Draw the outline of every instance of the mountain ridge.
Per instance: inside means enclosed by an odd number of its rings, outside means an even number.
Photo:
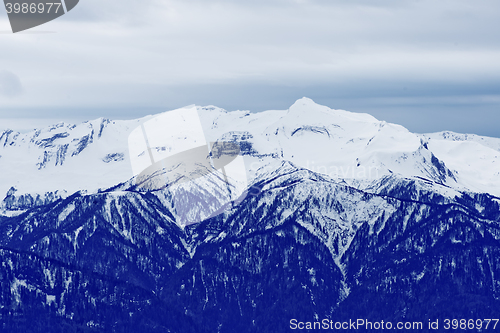
[[[277,159],[289,160],[295,164],[329,176],[333,178],[372,182],[394,172],[405,177],[422,177],[446,184],[460,191],[483,192],[500,195],[500,139],[448,132],[421,135],[413,134],[401,126],[380,121],[369,115],[331,109],[317,104],[305,97],[294,103],[287,111],[267,111],[255,114],[243,111],[227,111],[211,106],[197,108],[208,141],[231,140],[240,144],[246,160],[249,183],[255,176],[256,169]],[[5,131],[0,136],[0,192],[0,196],[5,195],[12,188],[16,189],[18,196],[26,196],[25,201],[37,202],[37,197],[64,196],[80,190],[94,192],[126,181],[133,176],[127,144],[127,137],[131,130],[155,116],[148,116],[137,120],[115,121],[101,118],[78,125],[60,124],[23,134]],[[471,153],[478,158],[467,159]]]
[[[78,193],[44,206],[32,208],[18,216],[0,220],[0,246],[26,254],[18,255],[0,251],[3,267],[2,314],[14,332],[23,331],[9,318],[30,316],[34,308],[54,323],[85,327],[90,332],[126,332],[125,323],[132,329],[150,328],[157,331],[288,332],[291,317],[301,321],[338,320],[359,317],[384,321],[442,319],[452,316],[493,316],[500,303],[500,271],[494,260],[500,252],[500,200],[487,194],[443,196],[425,188],[426,180],[410,180],[423,184],[408,190],[408,183],[398,182],[396,176],[386,180],[389,184],[382,193],[369,193],[282,160],[253,183],[258,190],[237,205],[200,223],[180,228],[172,211],[167,188],[155,191],[139,191],[132,185],[98,193]],[[88,288],[102,298],[96,305],[109,308],[108,318],[81,291]],[[71,303],[90,305],[78,313]],[[83,284],[63,277],[79,275]],[[28,267],[36,273],[28,275],[19,267]],[[420,191],[417,201],[412,198],[413,191]],[[447,304],[449,309],[438,307],[434,304]],[[127,299],[141,299],[128,304]]]

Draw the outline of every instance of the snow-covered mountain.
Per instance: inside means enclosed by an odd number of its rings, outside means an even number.
[[[131,166],[128,139],[131,132],[154,116],[132,121],[97,120],[76,126],[62,124],[25,134],[4,131],[0,138],[0,185],[5,192],[0,219],[0,328],[9,332],[291,332],[290,319],[302,322],[342,322],[357,318],[378,322],[422,322],[458,318],[477,319],[496,318],[500,307],[500,187],[498,183],[500,139],[450,133],[413,134],[400,126],[381,122],[368,115],[330,109],[303,98],[286,111],[269,111],[257,114],[239,111],[229,112],[213,107],[196,107],[208,142],[236,142],[245,160],[249,194],[213,213],[213,196],[227,202],[227,184],[217,172],[178,187],[146,188],[138,186]],[[180,201],[187,209],[181,212],[203,221],[186,226],[179,222],[184,218],[175,207]],[[169,150],[169,146],[154,146],[159,153]]]
[[[258,113],[239,111],[228,112],[217,107],[196,107],[208,141],[227,140],[239,143],[245,158],[249,183],[255,180],[259,172],[278,160],[286,160],[296,165],[327,176],[333,179],[343,179],[350,184],[359,188],[373,187],[371,183],[389,175],[398,175],[404,178],[423,178],[450,189],[500,195],[500,139],[458,134],[447,132],[421,135],[412,133],[401,126],[380,121],[369,115],[336,110],[316,104],[310,99],[304,98],[297,101],[287,111],[269,111]],[[128,181],[133,175],[127,139],[133,130],[156,116],[149,116],[141,119],[124,121],[112,121],[103,118],[77,125],[61,123],[50,127],[22,134],[7,130],[0,134],[0,196],[10,197],[3,208],[24,209],[33,204],[44,204],[53,199],[83,190],[91,193]]]

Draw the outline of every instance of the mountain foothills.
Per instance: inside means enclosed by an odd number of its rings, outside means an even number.
[[[175,195],[182,193],[190,214],[197,214],[202,205],[227,185],[217,172],[195,182],[180,184],[184,192],[171,192],[170,187],[148,191],[135,185],[128,148],[128,136],[134,129],[155,116],[123,121],[100,119],[77,125],[60,124],[26,133],[0,132],[0,193],[5,196],[0,205],[0,332],[292,332],[290,321],[311,322],[326,320],[336,322],[362,319],[378,322],[422,322],[425,329],[429,320],[499,318],[500,297],[500,139],[453,133],[413,134],[400,126],[379,121],[369,115],[329,109],[304,97],[287,110],[256,113],[240,111],[227,112],[215,107],[197,107],[207,142],[228,141],[239,144],[247,169],[248,195],[218,214],[196,224],[182,225],[175,209]]]

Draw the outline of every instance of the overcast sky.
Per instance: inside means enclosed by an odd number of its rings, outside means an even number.
[[[12,34],[5,9],[0,10],[0,129],[8,126],[20,129],[32,126],[34,119],[59,120],[83,120],[104,116],[116,119],[134,118],[191,104],[220,106],[228,110],[250,110],[256,112],[269,109],[287,109],[296,99],[306,96],[332,108],[369,113],[380,119],[400,124],[417,133],[449,130],[500,137],[500,1],[496,0],[171,0],[80,0],[78,6],[61,18],[22,33]]]

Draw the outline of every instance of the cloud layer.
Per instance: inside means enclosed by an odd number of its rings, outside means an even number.
[[[373,113],[390,121],[397,121],[415,131],[446,129],[500,136],[499,130],[489,129],[491,119],[484,119],[484,126],[467,127],[476,109],[489,115],[500,108],[500,40],[498,36],[500,17],[500,2],[493,0],[471,1],[379,0],[260,0],[254,1],[230,0],[169,0],[165,1],[113,0],[82,0],[76,8],[62,18],[28,32],[14,35],[0,34],[0,65],[23,80],[24,93],[12,99],[0,92],[0,118],[15,109],[24,110],[37,108],[66,110],[68,117],[95,109],[130,110],[126,117],[141,115],[141,109],[160,108],[168,109],[194,103],[219,105],[228,109],[250,109],[254,111],[270,108],[287,108],[296,99],[306,95],[333,107]],[[0,30],[9,31],[5,14],[0,21]],[[413,129],[416,112],[426,119]],[[427,120],[426,109],[443,116]],[[459,121],[449,119],[451,109]]]

